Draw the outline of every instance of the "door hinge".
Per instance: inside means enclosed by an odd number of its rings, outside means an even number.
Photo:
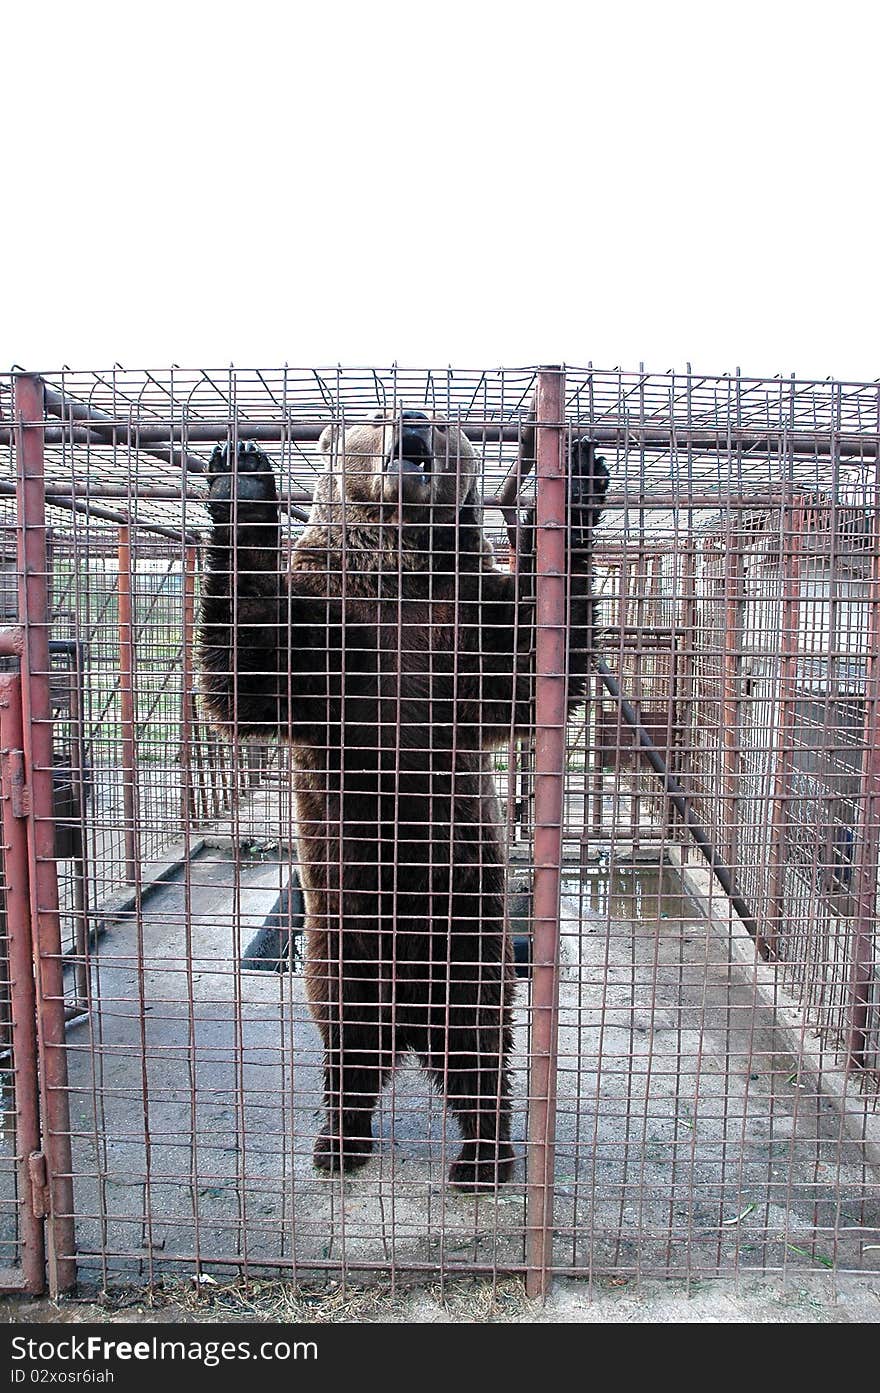
[[[4,781],[8,788],[13,816],[17,818],[27,818],[31,811],[31,792],[25,777],[24,753],[20,750],[8,750],[3,753],[4,772]]]
[[[45,1154],[41,1150],[30,1153],[28,1160],[28,1169],[31,1185],[31,1196],[32,1210],[34,1217],[39,1218],[47,1217],[50,1213],[50,1194]]]

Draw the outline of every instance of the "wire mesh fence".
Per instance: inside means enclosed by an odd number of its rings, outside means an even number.
[[[538,1292],[551,1274],[674,1275],[822,1268],[877,1272],[880,1247],[878,1032],[878,394],[877,385],[586,371],[130,371],[0,378],[3,682],[21,672],[22,736],[4,735],[4,859],[24,868],[27,893],[3,878],[0,997],[6,1127],[0,1148],[0,1261],[37,1279],[36,1227],[47,1229],[50,1281],[156,1279],[166,1272],[522,1272]],[[12,913],[34,956],[39,1048],[11,1038],[22,1013],[7,926]],[[29,797],[13,807],[19,745]]]

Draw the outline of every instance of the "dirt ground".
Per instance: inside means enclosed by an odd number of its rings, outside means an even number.
[[[193,863],[188,879],[160,888],[139,920],[130,914],[109,925],[93,963],[93,1017],[70,1028],[68,1039],[79,1267],[83,1293],[110,1292],[99,1304],[9,1304],[2,1320],[210,1319],[431,1321],[478,1320],[875,1320],[879,1317],[880,1191],[859,1147],[842,1133],[840,1114],[787,1052],[772,1009],[730,971],[730,948],[684,893],[680,881],[649,866],[622,868],[567,884],[563,902],[556,1166],[555,1255],[560,1268],[603,1276],[559,1284],[545,1308],[527,1304],[517,1283],[483,1286],[452,1276],[444,1289],[367,1286],[367,1268],[520,1267],[525,1243],[524,1154],[529,1025],[527,983],[520,984],[515,1044],[514,1140],[519,1160],[513,1182],[498,1197],[459,1196],[443,1184],[448,1152],[457,1142],[423,1073],[410,1062],[393,1077],[376,1113],[377,1148],[368,1168],[343,1182],[314,1172],[310,1149],[321,1106],[321,1044],[306,1005],[301,974],[236,974],[232,965],[275,901],[283,866],[258,859],[239,874],[231,854],[215,849]],[[283,1285],[278,1274],[295,1261],[299,1279],[318,1283],[314,1289]],[[352,1279],[344,1288],[323,1283],[321,1269]],[[191,969],[180,961],[180,944],[188,934]],[[12,1191],[1,1213],[15,1218]]]
[[[468,1281],[391,1290],[382,1286],[345,1287],[333,1282],[312,1288],[271,1281],[201,1288],[176,1282],[146,1294],[142,1288],[122,1289],[96,1300],[0,1300],[0,1323],[158,1322],[201,1323],[223,1322],[294,1323],[738,1323],[872,1323],[880,1320],[880,1278],[820,1275],[780,1280],[719,1280],[685,1283],[646,1281],[637,1284],[618,1278],[583,1281],[557,1281],[545,1305],[527,1300],[519,1280]]]

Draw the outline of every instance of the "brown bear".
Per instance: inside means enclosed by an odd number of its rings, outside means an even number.
[[[326,1170],[349,1170],[365,1164],[372,1149],[372,1117],[381,1088],[400,1053],[415,1051],[456,1117],[464,1142],[448,1176],[461,1189],[493,1189],[511,1174],[509,1061],[513,972],[505,925],[505,837],[490,753],[532,723],[534,678],[534,526],[525,520],[516,575],[497,568],[482,527],[475,453],[460,428],[405,410],[343,430],[328,426],[319,443],[325,459],[308,522],[283,565],[278,498],[269,458],[256,446],[217,447],[211,459],[208,505],[214,524],[208,550],[199,647],[204,690],[211,717],[236,737],[276,735],[293,746],[298,857],[305,899],[307,993],[324,1044],[326,1123],[315,1144],[314,1165]],[[592,638],[590,543],[609,475],[589,440],[578,440],[570,449],[570,707],[583,699]],[[534,451],[534,427],[525,428],[521,453],[526,467]]]

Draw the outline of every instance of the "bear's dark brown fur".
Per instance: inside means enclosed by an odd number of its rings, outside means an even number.
[[[209,501],[215,528],[209,546],[200,640],[204,690],[211,713],[234,737],[275,734],[293,744],[299,861],[306,903],[307,991],[325,1046],[326,1125],[315,1143],[314,1163],[327,1171],[364,1165],[372,1148],[371,1119],[380,1090],[399,1053],[412,1049],[426,1067],[459,1123],[464,1144],[450,1171],[450,1182],[464,1189],[494,1187],[512,1172],[509,1120],[512,969],[504,922],[505,844],[489,753],[533,720],[534,610],[531,543],[524,548],[516,577],[497,568],[481,527],[474,452],[462,432],[412,411],[346,430],[329,427],[320,441],[326,457],[309,520],[283,574],[277,496],[270,461],[254,446],[214,451]],[[585,440],[572,447],[569,704],[582,698],[591,638],[589,544],[608,476]],[[524,451],[534,449],[534,430],[528,430]]]

